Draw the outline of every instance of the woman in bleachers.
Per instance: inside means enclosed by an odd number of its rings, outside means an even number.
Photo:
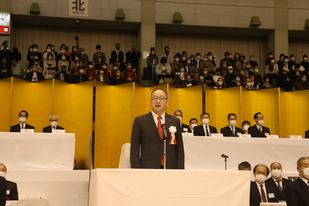
[[[46,54],[46,59],[43,60],[43,66],[44,64],[43,70],[43,74],[45,79],[47,79],[54,78],[56,74],[57,68],[56,60],[53,58],[54,56],[52,52],[50,52]]]
[[[296,89],[298,90],[309,89],[309,84],[307,75],[302,75],[301,79],[299,79],[296,83]]]
[[[13,47],[13,52],[11,54],[11,70],[13,75],[20,75],[21,73],[20,69],[21,53],[19,52],[17,47]]]

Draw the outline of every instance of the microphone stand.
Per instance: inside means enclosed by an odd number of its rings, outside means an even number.
[[[166,169],[166,137],[164,137],[164,165],[163,169]]]
[[[224,154],[222,154],[221,157],[224,158],[225,164],[225,170],[227,170],[227,160],[228,156]]]

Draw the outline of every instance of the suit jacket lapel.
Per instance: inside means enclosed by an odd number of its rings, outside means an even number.
[[[307,185],[306,184],[302,179],[298,178],[298,182],[303,191],[309,196],[309,186]]]
[[[154,133],[154,135],[155,133],[157,137],[160,141],[160,137],[158,131],[158,130],[153,117],[150,111],[147,116],[145,117],[147,117],[146,120],[149,125],[152,129]]]

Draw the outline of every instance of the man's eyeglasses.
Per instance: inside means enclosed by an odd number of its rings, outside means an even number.
[[[162,97],[152,97],[151,99],[155,101],[160,100],[158,101],[163,101],[167,99],[168,98]]]

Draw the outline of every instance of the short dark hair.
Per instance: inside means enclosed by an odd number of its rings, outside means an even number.
[[[227,117],[229,120],[230,116],[234,115],[237,119],[237,115],[234,113],[229,113]]]
[[[254,119],[258,118],[257,117],[257,115],[261,114],[263,116],[261,112],[258,112],[254,114]]]
[[[249,124],[251,126],[250,122],[246,120],[242,122],[242,126],[243,128],[244,124]]]
[[[97,44],[99,45],[96,45],[96,49],[101,49],[101,45]]]
[[[199,121],[195,118],[191,118],[189,121],[190,125],[191,123],[191,121],[196,120],[197,122]]]
[[[208,115],[210,118],[210,114],[208,113],[202,113],[200,116],[201,120],[203,115]]]
[[[19,117],[22,112],[26,113],[26,117],[28,117],[28,115],[29,115],[27,111],[23,110],[19,112]]]
[[[263,164],[257,164],[253,169],[253,173],[257,172],[256,171],[256,169],[258,166],[262,166],[265,167],[267,171],[267,175],[265,176],[268,176],[270,172],[270,171],[267,165]]]
[[[161,90],[159,91],[163,91],[166,95],[166,99],[168,99],[168,95],[167,91],[163,89],[160,87],[156,88],[151,92],[151,96],[155,91]]]
[[[297,162],[297,166],[300,167],[301,167],[302,161],[305,160],[309,160],[309,156],[304,156],[300,158],[299,158]]]
[[[249,162],[245,161],[240,163],[239,162],[238,169],[239,170],[250,169],[251,171],[251,166]]]

